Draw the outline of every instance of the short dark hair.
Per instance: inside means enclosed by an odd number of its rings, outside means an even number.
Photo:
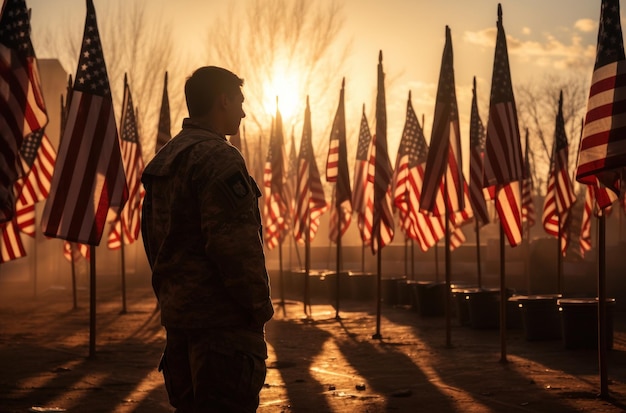
[[[190,117],[200,116],[204,115],[210,111],[217,97],[222,93],[226,93],[233,96],[240,92],[240,89],[243,85],[243,80],[233,73],[226,69],[214,66],[206,66],[198,69],[188,78],[185,84],[185,88],[186,102]]]

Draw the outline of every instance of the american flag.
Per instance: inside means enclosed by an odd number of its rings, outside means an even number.
[[[90,258],[90,249],[89,245],[72,243],[64,241],[63,245],[64,251],[64,256],[68,261],[72,261],[76,262],[80,260],[81,258],[88,259]]]
[[[393,172],[387,149],[387,123],[386,106],[384,82],[384,75],[382,63],[382,50],[379,54],[377,85],[376,112],[376,134],[373,140],[373,156],[375,157],[373,179],[374,188],[373,207],[373,217],[371,249],[374,254],[393,240],[394,232],[394,228],[391,193],[391,181]]]
[[[276,115],[272,129],[269,146],[264,169],[264,189],[265,195],[264,214],[266,222],[265,229],[266,244],[269,249],[272,249],[281,243],[288,228],[287,222],[288,206],[286,198],[284,193],[285,189],[285,171],[282,117],[277,107]]]
[[[42,222],[45,235],[91,245],[98,245],[101,240],[108,213],[118,214],[128,198],[128,190],[120,151],[108,78],[97,26],[95,11],[92,0],[88,0],[84,34],[67,120],[58,155],[58,162],[53,175],[50,193],[45,206]]]
[[[373,215],[373,200],[366,196],[366,189],[368,186],[368,175],[370,156],[370,149],[372,145],[372,138],[365,113],[365,107],[363,106],[357,149],[355,167],[354,182],[352,196],[352,205],[353,209],[357,214],[357,221],[362,241],[368,245],[371,240],[371,228],[372,224],[371,219]]]
[[[129,198],[118,219],[112,223],[108,239],[108,249],[117,249],[121,247],[122,237],[125,244],[130,244],[139,238],[141,223],[141,206],[146,192],[140,179],[145,165],[142,156],[142,152],[138,132],[131,91],[125,76],[123,105],[120,126],[121,135],[120,144],[123,163],[129,191]]]
[[[456,148],[450,145],[446,173],[447,184],[453,186],[446,190],[444,182],[441,181],[432,215],[441,219],[442,226],[445,230],[445,204],[446,202],[448,206],[448,218],[450,221],[450,249],[453,250],[466,240],[463,234],[459,231],[460,227],[468,223],[474,215],[471,205],[469,187],[456,161],[460,156],[459,152],[460,148]],[[459,192],[461,192],[463,209],[455,211],[453,206],[462,204],[457,197]],[[460,175],[461,181],[454,179]]]
[[[155,154],[164,145],[171,139],[171,131],[170,110],[168,92],[168,74],[166,71],[164,78],[164,84],[160,110],[158,128],[155,149]]]
[[[373,236],[374,210],[374,188],[376,160],[376,135],[374,134],[372,138],[368,153],[367,174],[365,182],[363,198],[364,205],[362,214],[359,215],[359,229],[360,229],[363,242],[367,245],[371,245]]]
[[[445,198],[448,203],[449,218],[454,227],[458,227],[468,223],[470,219],[474,217],[474,213],[471,204],[469,187],[457,161],[461,157],[460,152],[460,148],[458,148],[459,152],[455,152],[455,148],[451,146],[449,155],[448,164],[446,172],[448,185],[453,185],[453,187],[444,192],[442,187],[440,194],[444,196],[437,196],[437,201]],[[462,209],[455,211],[453,207],[462,205]],[[434,213],[442,210],[439,205]],[[459,192],[462,199],[457,199]],[[460,180],[456,179],[460,176]]]
[[[421,208],[430,212],[434,212],[441,181],[445,171],[451,147],[454,154],[460,155],[460,133],[453,64],[453,55],[450,29],[446,25],[446,41],[443,53],[436,99],[433,127],[421,194]],[[460,156],[457,160],[458,174],[452,177],[457,194],[450,194],[450,198],[458,200],[458,204],[451,204],[451,211],[459,211],[464,209],[463,187],[458,183],[463,182],[462,173],[462,162]],[[452,183],[448,181],[449,188]]]
[[[0,263],[5,263],[26,256],[26,252],[22,242],[16,216],[15,215],[11,221],[0,224],[1,228],[0,251]]]
[[[327,209],[324,192],[314,154],[312,140],[311,115],[308,97],[307,100],[302,137],[297,162],[298,166],[297,175],[297,194],[294,225],[294,238],[301,243],[305,243],[307,236],[309,241],[313,240],[319,226],[320,217]]]
[[[496,212],[502,226],[505,234],[511,246],[516,246],[520,244],[522,240],[521,211],[521,192],[520,181],[514,181],[499,187],[495,197],[495,202]]]
[[[484,187],[495,187],[496,210],[510,245],[515,247],[522,242],[521,203],[521,189],[519,181],[523,180],[523,166],[518,119],[511,80],[506,38],[502,22],[502,11],[500,3],[498,9],[497,34],[491,90],[489,117],[487,128],[486,147],[484,167],[485,176]]]
[[[2,228],[3,236],[0,243],[1,255],[3,260],[20,258],[25,255],[19,232],[34,237],[36,228],[35,204],[45,199],[48,195],[50,187],[50,182],[55,165],[56,153],[49,140],[42,129],[31,134],[24,139],[20,152],[23,162],[29,166],[29,171],[25,178],[19,179],[15,185],[15,192],[19,194],[16,204],[14,220],[4,224]]]
[[[473,95],[471,108],[470,125],[470,193],[471,205],[477,220],[480,226],[488,224],[490,220],[488,210],[483,191],[483,175],[484,171],[483,166],[483,162],[485,146],[485,130],[478,111],[476,88],[476,79],[474,76],[473,83]]]
[[[534,225],[536,220],[536,214],[533,197],[533,183],[530,165],[528,131],[526,128],[525,151],[524,178],[522,184],[522,221],[527,222],[529,227]]]
[[[465,235],[460,226],[452,228],[451,227],[450,242],[450,251],[453,251],[460,246],[466,241],[466,239]]]
[[[420,248],[424,252],[436,244],[444,235],[444,225],[441,217],[420,212],[420,193],[422,186],[425,166],[428,154],[428,149],[423,132],[412,106],[410,91],[409,93],[406,120],[397,156],[394,174],[394,204],[399,212],[400,224],[407,236],[412,239],[417,241]]]
[[[334,205],[330,206],[335,210],[331,216],[329,236],[331,241],[337,241],[337,237],[345,233],[351,221],[352,209],[352,197],[348,165],[346,135],[345,111],[344,96],[345,79],[343,79],[337,111],[334,119],[330,138],[326,169],[326,177],[327,181],[336,183],[335,190]],[[336,211],[340,210],[339,219]],[[337,228],[341,229],[340,233]]]
[[[592,247],[591,242],[591,217],[593,213],[594,205],[594,186],[588,184],[585,191],[585,200],[582,218],[579,243],[580,247],[580,253],[583,258],[586,251],[590,251]]]
[[[0,18],[0,181],[0,222],[7,222],[12,220],[15,210],[16,195],[14,191],[16,180],[29,172],[20,162],[19,154],[24,138],[45,126],[48,120],[41,89],[36,58],[30,37],[30,24],[29,13],[24,0],[7,0]]]
[[[544,228],[547,233],[560,239],[561,251],[564,255],[567,248],[568,239],[566,227],[568,221],[569,211],[576,200],[572,183],[569,176],[568,167],[568,143],[565,129],[562,106],[563,102],[562,91],[559,98],[558,114],[557,112],[551,167],[548,179],[548,186],[545,199],[542,220]]]
[[[289,206],[287,218],[290,227],[295,219],[296,197],[297,192],[296,191],[298,183],[297,181],[298,177],[298,159],[296,153],[295,135],[294,128],[292,128],[290,149],[287,161],[287,171],[285,179],[284,192],[285,198]]]
[[[523,176],[522,160],[519,127],[516,108],[511,80],[506,38],[502,22],[502,11],[500,3],[498,9],[497,36],[493,70],[493,75],[490,100],[490,113],[487,129],[485,167],[485,182],[484,186],[501,185],[511,182],[521,180]]]
[[[614,192],[609,190],[596,181],[596,184],[586,186],[585,195],[585,200],[581,224],[580,238],[579,243],[581,256],[584,256],[585,252],[591,250],[591,216],[593,215],[600,216],[604,214],[606,217],[610,212],[612,203],[617,200],[617,196]],[[609,206],[603,208],[599,207],[601,203]]]
[[[29,166],[29,172],[26,177],[19,180],[16,184],[16,193],[19,193],[16,206],[16,216],[20,231],[30,236],[35,236],[35,221],[34,206],[37,202],[42,201],[48,197],[49,192],[56,159],[56,152],[49,140],[42,129],[29,135],[24,141],[20,152],[23,162]]]
[[[619,93],[626,79],[626,63],[620,19],[619,0],[602,0],[596,58],[583,130],[576,174],[576,181],[590,185],[595,184],[596,180],[619,195],[622,171],[626,164],[626,97]],[[609,205],[598,204],[603,208]]]

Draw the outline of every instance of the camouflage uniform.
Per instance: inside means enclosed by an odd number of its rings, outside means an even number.
[[[159,151],[145,169],[142,179],[146,192],[143,208],[142,231],[146,253],[152,269],[152,284],[161,308],[161,322],[167,330],[167,345],[161,365],[171,403],[179,412],[196,411],[254,411],[258,405],[258,394],[264,382],[267,351],[264,335],[264,325],[273,315],[268,278],[260,233],[260,218],[257,199],[261,193],[248,172],[241,153],[224,138],[210,131],[192,119],[184,119],[182,131]]]

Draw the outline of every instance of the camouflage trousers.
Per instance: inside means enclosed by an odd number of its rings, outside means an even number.
[[[242,413],[255,412],[259,403],[259,394],[264,382],[266,374],[265,360],[255,355],[236,350],[227,342],[221,340],[215,330],[201,329],[176,329],[168,328],[167,333],[167,343],[158,369],[163,372],[165,384],[171,406],[176,407],[176,413],[190,413],[233,412]]]

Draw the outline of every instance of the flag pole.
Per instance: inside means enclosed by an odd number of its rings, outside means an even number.
[[[121,264],[121,282],[122,304],[122,309],[120,314],[126,314],[126,284],[125,277],[126,279],[125,268],[124,233],[124,223],[122,220],[122,215],[123,207],[117,218],[119,220],[120,228],[120,242]],[[127,75],[128,74],[124,73],[124,95],[122,105],[123,111],[127,109],[128,102],[129,100],[130,92],[127,80]],[[125,204],[124,208],[129,208],[129,206]],[[123,113],[122,118],[126,117]],[[124,124],[119,127],[124,127]],[[124,120],[120,121],[124,123]],[[128,91],[128,96],[127,93],[127,89]]]
[[[34,236],[34,240],[35,244],[33,252],[34,258],[33,282],[33,297],[37,299],[37,274],[37,261],[38,263],[37,256],[38,245],[37,240],[37,235],[35,232]],[[36,214],[36,209],[33,213]],[[36,215],[35,216],[35,222],[36,220]]]
[[[606,285],[606,264],[605,260],[606,256],[606,231],[605,214],[604,210],[598,218],[599,229],[598,250],[598,343],[598,349],[600,380],[600,397],[606,400],[609,396],[608,387],[607,356],[607,325],[606,320],[607,308]]]
[[[280,263],[279,266],[279,277],[280,299],[280,307],[282,307],[283,311],[283,315],[286,316],[286,312],[284,294],[284,276],[282,268],[282,263]],[[279,250],[279,256],[281,253],[279,248]],[[280,262],[280,257],[279,260]]]
[[[561,215],[557,210],[557,230],[558,234],[557,241],[557,294],[563,294],[562,279],[563,278],[562,271],[563,266],[562,262],[561,241],[562,234],[561,221]]]
[[[279,278],[281,279],[281,283],[282,285],[283,273],[283,257],[282,249],[283,239],[280,239],[278,244],[279,262]],[[286,312],[284,298],[282,286],[281,284],[281,305],[283,309],[283,315],[286,315]]]
[[[122,303],[122,309],[120,314],[127,314],[126,285],[125,260],[124,232],[124,226],[122,222],[120,216],[120,239],[121,245],[120,249],[121,255],[121,281]]]
[[[409,238],[405,233],[404,246],[404,274],[407,275],[408,275],[408,254],[409,242]]]
[[[288,268],[293,268],[292,257],[292,252],[293,248],[292,243],[292,236],[289,236],[288,239]]]
[[[450,303],[451,283],[451,268],[450,245],[450,210],[448,201],[449,197],[447,177],[447,172],[444,170],[444,187],[446,191],[444,201],[445,209],[445,281],[446,289],[444,305],[445,309],[446,327],[446,347],[452,347],[451,338],[451,307]]]
[[[280,294],[280,307],[282,307],[283,311],[283,315],[286,316],[286,312],[284,294],[284,285],[283,274],[282,270],[279,270],[279,274]]]
[[[310,300],[309,282],[310,266],[310,214],[307,214],[306,222],[307,220],[305,239],[305,262],[304,285],[304,293],[303,301],[304,311],[306,318],[311,318],[312,316]]]
[[[361,252],[362,252],[361,257],[361,272],[364,273],[365,271],[365,250],[366,248],[365,241],[362,240],[361,245],[362,243],[362,247]]]
[[[342,245],[341,222],[341,209],[340,205],[336,205],[337,215],[337,238],[336,242],[337,246],[336,257],[336,310],[335,319],[340,320],[341,318],[339,314],[340,298],[340,273],[342,257],[341,251]]]
[[[619,229],[617,237],[617,243],[620,244],[622,243],[624,229],[623,226],[622,219],[624,215],[624,208],[620,208],[622,205],[619,205],[617,209],[617,216],[619,219]],[[622,198],[618,196],[618,202],[621,204],[622,202]],[[622,195],[622,196],[626,196],[626,195]]]
[[[527,215],[526,224],[522,221],[524,235],[523,239],[524,247],[524,274],[527,284],[527,294],[531,295],[531,281],[529,261],[530,239],[530,229],[529,214],[527,209]],[[525,128],[525,140],[524,171],[529,175],[526,177],[532,184],[532,176],[530,172],[529,153],[529,135],[528,128]],[[522,182],[522,195],[525,191],[525,179]],[[532,190],[530,194],[531,204],[532,202]],[[524,199],[522,199],[522,204],[524,203]]]
[[[435,260],[435,281],[438,282],[439,280],[439,268],[438,249],[438,241],[437,241],[434,246]]]
[[[412,239],[410,239],[411,251],[411,280],[415,280],[415,269],[414,254],[414,240]]]
[[[530,225],[527,221],[524,227],[524,241],[523,239],[524,247],[524,274],[526,278],[527,288],[527,294],[530,295],[531,293],[531,289],[532,285],[531,281],[529,261],[530,253],[529,255],[530,249]]]
[[[70,247],[70,252],[72,283],[73,306],[74,311],[78,308],[77,301],[77,295],[76,274],[74,256],[74,245],[73,243],[69,243]]]
[[[90,252],[90,323],[89,346],[89,358],[91,359],[95,358],[96,340],[96,250],[95,246],[91,245],[89,246]]]
[[[478,288],[482,288],[482,275],[481,268],[480,239],[480,226],[477,217],[475,217],[475,221],[476,243],[476,248],[477,270],[477,274]]]
[[[500,291],[500,317],[499,324],[500,332],[501,352],[500,363],[507,363],[506,340],[506,307],[507,299],[505,277],[505,252],[504,229],[501,221],[500,226]]]
[[[377,236],[378,247],[377,254],[377,281],[376,304],[376,333],[371,337],[374,339],[382,339],[382,336],[380,332],[381,316],[381,303],[382,299],[381,294],[382,280],[382,250],[381,245],[382,237],[380,229],[380,222],[379,224],[376,236]],[[382,218],[378,217],[379,221]]]

